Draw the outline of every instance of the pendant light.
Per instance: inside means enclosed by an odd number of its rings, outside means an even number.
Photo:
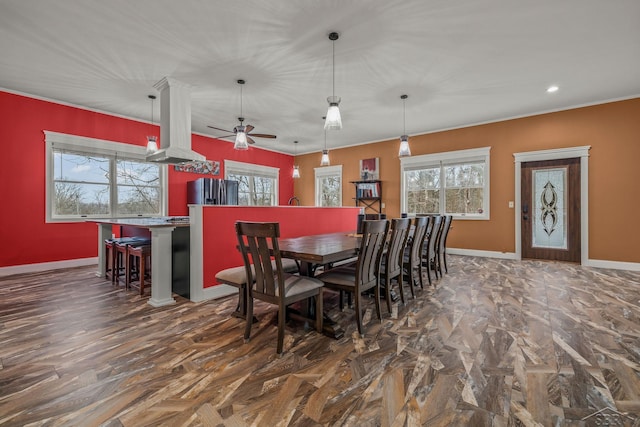
[[[339,34],[336,32],[331,32],[328,37],[333,42],[332,47],[333,54],[332,63],[332,96],[327,98],[329,105],[326,117],[324,128],[331,130],[337,130],[342,129],[342,123],[339,109],[340,97],[335,96],[335,40],[339,39]]]
[[[294,165],[293,168],[292,178],[300,178],[299,166],[298,165]],[[294,141],[294,157],[297,157],[297,147],[298,141]]]
[[[242,95],[242,87],[245,83],[245,80],[240,79],[236,81],[240,86],[240,118],[239,116],[240,125],[236,127],[236,136],[234,145],[234,149],[239,150],[248,150],[248,144],[246,132],[246,127],[242,124],[244,120],[243,114]]]
[[[406,100],[409,96],[405,94],[400,97],[403,101],[403,134],[400,138],[400,146],[398,156],[401,157],[406,157],[411,156],[411,153],[408,141],[409,137],[406,133]]]
[[[331,164],[330,163],[327,146],[327,131],[325,127],[324,134],[324,148],[322,152],[322,156],[320,166],[328,166]],[[323,120],[327,119],[323,116]]]
[[[146,155],[152,154],[158,151],[157,138],[155,135],[148,135],[147,139]],[[148,95],[148,97],[151,101],[151,127],[153,130],[153,117],[154,105],[154,101],[157,97],[154,95]]]

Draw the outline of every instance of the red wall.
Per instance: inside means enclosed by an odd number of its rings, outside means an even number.
[[[272,207],[207,206],[203,207],[203,284],[205,288],[216,284],[215,275],[219,270],[244,264],[241,255],[237,249],[237,239],[235,231],[235,221],[241,221],[279,222],[281,238],[339,232],[352,232],[356,229],[357,221],[357,216],[360,211],[358,207],[349,207],[327,208],[290,206]]]
[[[0,239],[3,243],[0,253],[0,267],[93,257],[97,256],[97,229],[94,223],[45,223],[45,155],[44,130],[145,146],[150,124],[146,123],[0,91],[0,115],[3,119],[0,128],[0,144],[2,155],[0,159]],[[192,148],[209,159],[222,162],[220,178],[224,177],[223,160],[228,159],[280,168],[279,200],[284,205],[293,194],[293,181],[290,175],[293,164],[293,157],[252,147],[247,151],[234,151],[232,143],[197,135],[192,135]],[[186,201],[186,182],[204,175],[176,171],[169,165],[169,215],[188,215]],[[156,135],[161,134],[156,125]]]

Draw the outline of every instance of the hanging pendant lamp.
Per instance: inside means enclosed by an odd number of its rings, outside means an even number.
[[[332,47],[333,56],[332,59],[332,96],[327,98],[329,105],[326,117],[324,128],[330,130],[337,130],[342,129],[342,124],[339,106],[342,98],[335,96],[335,40],[339,39],[339,34],[336,32],[331,32],[328,37],[333,42]]]
[[[300,178],[299,166],[298,165],[294,165],[293,167],[292,178]],[[298,141],[294,141],[294,157],[298,156],[297,155],[297,147]]]
[[[147,135],[147,142],[146,153],[147,155],[152,154],[158,151],[157,138],[155,135]],[[151,101],[151,127],[153,130],[153,119],[154,101],[157,97],[154,95],[148,95],[148,97]]]
[[[400,146],[398,156],[401,157],[406,157],[411,156],[411,153],[408,140],[409,138],[406,132],[406,100],[409,96],[405,94],[400,97],[403,101],[403,134],[400,138]]]
[[[327,147],[327,131],[325,127],[324,134],[324,148],[322,152],[322,156],[320,164],[320,166],[329,166],[330,164],[329,153]],[[323,116],[323,120],[327,119]]]

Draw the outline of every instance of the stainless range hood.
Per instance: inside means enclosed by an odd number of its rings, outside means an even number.
[[[167,164],[176,164],[186,162],[206,160],[205,156],[191,150],[191,98],[190,86],[169,77],[165,77],[153,86],[160,92],[161,117],[160,124],[160,150],[146,156],[146,161]]]

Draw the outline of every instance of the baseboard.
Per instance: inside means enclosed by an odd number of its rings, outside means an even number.
[[[215,286],[204,288],[201,293],[197,300],[193,298],[191,300],[194,302],[200,302],[208,300],[221,298],[238,293],[238,288],[224,284],[220,284]]]
[[[97,269],[98,257],[92,257],[90,258],[85,258],[51,262],[19,265],[6,267],[0,267],[0,277],[18,274],[31,273],[57,269],[80,267],[95,264]]]
[[[465,249],[455,248],[447,248],[446,251],[447,254],[468,256],[472,256],[492,258],[508,259],[515,260],[517,259],[515,253],[503,252],[480,250]]]
[[[586,266],[597,268],[615,269],[620,270],[636,271],[640,271],[640,263],[625,262],[604,260],[599,260],[589,259]]]

